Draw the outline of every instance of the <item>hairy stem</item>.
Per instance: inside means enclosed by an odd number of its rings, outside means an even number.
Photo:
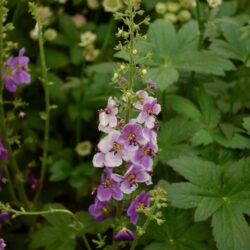
[[[22,179],[22,176],[20,172],[13,153],[10,143],[9,144],[7,129],[5,121],[6,121],[4,108],[3,101],[3,93],[4,85],[2,77],[0,77],[0,121],[1,135],[3,138],[5,146],[8,151],[9,155],[9,165],[13,175],[15,178],[14,180],[18,195],[21,202],[26,208],[29,208],[29,202],[26,194],[25,191]],[[3,42],[3,21],[2,23],[3,17],[3,2],[4,1],[0,0],[0,72],[2,72],[3,68],[4,53]],[[4,165],[4,170],[6,174],[9,181],[8,183],[8,187],[10,194],[12,198],[15,203],[19,203],[19,202],[15,193],[14,187],[12,182],[10,176],[9,170],[5,164]]]
[[[142,232],[146,232],[147,229],[152,219],[151,216],[152,215],[154,214],[156,209],[157,209],[157,201],[155,201],[153,206],[152,209],[151,213],[147,218],[142,228]],[[142,235],[138,235],[137,233],[137,236],[135,240],[133,242],[131,246],[130,250],[135,250],[136,247],[141,236]]]
[[[37,20],[38,26],[38,36],[39,48],[41,64],[42,74],[42,82],[44,90],[45,100],[45,125],[44,136],[43,153],[41,170],[40,175],[40,186],[35,198],[35,201],[39,198],[43,185],[46,172],[47,163],[48,151],[49,140],[50,120],[50,108],[49,87],[49,83],[48,79],[46,62],[44,48],[44,40],[42,30],[42,25],[39,20]]]

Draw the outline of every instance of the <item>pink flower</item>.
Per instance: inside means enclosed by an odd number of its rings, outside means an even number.
[[[154,98],[148,95],[148,93],[144,90],[140,90],[136,92],[137,100],[134,104],[134,107],[137,109],[142,110],[143,106],[146,102],[150,102],[154,100]]]
[[[104,110],[100,110],[99,116],[100,124],[103,127],[110,126],[108,127],[115,128],[117,125],[117,118],[116,116],[118,112],[117,103],[111,98],[113,97],[109,97],[107,106]]]
[[[154,117],[160,113],[161,109],[161,108],[160,104],[158,104],[156,99],[153,100],[153,101],[145,103],[143,106],[142,110],[137,118],[137,121],[140,123],[145,123],[145,125],[146,127],[151,129],[154,128],[156,118]]]

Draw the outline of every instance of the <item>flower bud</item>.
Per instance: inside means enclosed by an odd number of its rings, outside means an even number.
[[[138,51],[137,49],[133,49],[132,53],[134,54],[132,55],[137,55]]]
[[[150,82],[149,84],[149,88],[153,90],[155,90],[157,88],[157,84],[154,82]]]
[[[36,11],[38,20],[43,24],[47,24],[48,23],[48,19],[52,16],[52,12],[50,8],[46,6],[39,6]]]
[[[165,5],[167,6],[167,10],[170,12],[174,13],[178,12],[181,7],[179,3],[171,2],[169,2]]]
[[[87,0],[87,4],[89,8],[93,10],[98,8],[99,6],[99,4],[97,0]]]
[[[122,229],[118,231],[115,235],[115,241],[133,241],[135,238],[135,236],[133,232],[125,227],[122,228]]]
[[[78,143],[75,148],[75,150],[78,155],[83,157],[88,155],[90,154],[92,149],[92,145],[90,141],[84,141],[79,143]]]
[[[181,10],[183,11],[180,11],[178,15],[178,19],[182,22],[186,22],[187,21],[191,18],[191,14],[190,11],[186,10]]]
[[[178,20],[176,15],[172,13],[168,13],[164,15],[164,20],[169,21],[167,22],[173,23],[173,24],[177,22]]]
[[[100,51],[99,50],[99,49],[92,48],[92,49],[86,51],[85,54],[85,60],[89,62],[93,62],[98,56]]]
[[[26,119],[26,113],[22,111],[20,113],[19,111],[18,117],[20,121],[22,121]]]
[[[179,0],[180,3],[182,7],[187,8],[192,8],[196,7],[196,1],[194,0]]]
[[[155,7],[155,9],[156,13],[162,15],[166,13],[167,9],[167,8],[166,4],[162,2],[158,2]]]
[[[115,12],[119,10],[122,6],[121,0],[104,0],[103,3],[104,10],[107,12]]]
[[[76,14],[76,15],[72,17],[72,20],[77,28],[79,28],[83,26],[86,22],[86,19],[84,15],[80,14]]]
[[[147,74],[147,70],[146,69],[142,69],[141,71],[142,75],[146,75]]]
[[[210,8],[214,8],[222,4],[222,0],[207,0],[208,4]]]
[[[86,47],[92,44],[96,39],[96,34],[92,33],[94,32],[88,31],[86,32],[81,34],[80,37],[81,43],[79,43],[79,46],[82,47]]]
[[[48,29],[44,32],[44,36],[46,40],[51,41],[55,40],[57,36],[57,31],[54,29],[50,28]]]

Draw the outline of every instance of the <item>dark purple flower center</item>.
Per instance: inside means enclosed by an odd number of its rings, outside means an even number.
[[[131,186],[135,183],[136,175],[135,173],[132,173],[128,175],[127,179],[129,183]]]
[[[110,179],[108,177],[101,185],[105,188],[112,188],[112,183]]]
[[[113,146],[111,150],[111,152],[115,152],[113,153],[115,154],[119,153],[122,149],[122,148],[121,144],[120,144],[116,142],[115,143],[114,141]]]
[[[112,113],[112,112],[111,108],[105,108],[104,112],[108,115]]]
[[[146,146],[143,150],[144,155],[147,156],[153,156],[154,154],[154,152],[152,148],[149,147],[151,146]]]
[[[148,116],[149,114],[149,116],[153,115],[153,111],[152,108],[148,108],[146,112]]]
[[[132,144],[136,145],[137,141],[136,140],[136,134],[132,132],[131,131],[128,135],[129,144],[132,145]]]

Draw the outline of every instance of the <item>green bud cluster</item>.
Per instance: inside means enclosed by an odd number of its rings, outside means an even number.
[[[162,2],[158,2],[155,7],[156,13],[157,13],[163,17],[164,19],[165,20],[171,23],[183,22],[187,22],[191,17],[192,16],[190,11],[188,10],[196,6],[196,4],[195,0],[179,0],[179,4],[178,2],[166,2],[168,3]]]

